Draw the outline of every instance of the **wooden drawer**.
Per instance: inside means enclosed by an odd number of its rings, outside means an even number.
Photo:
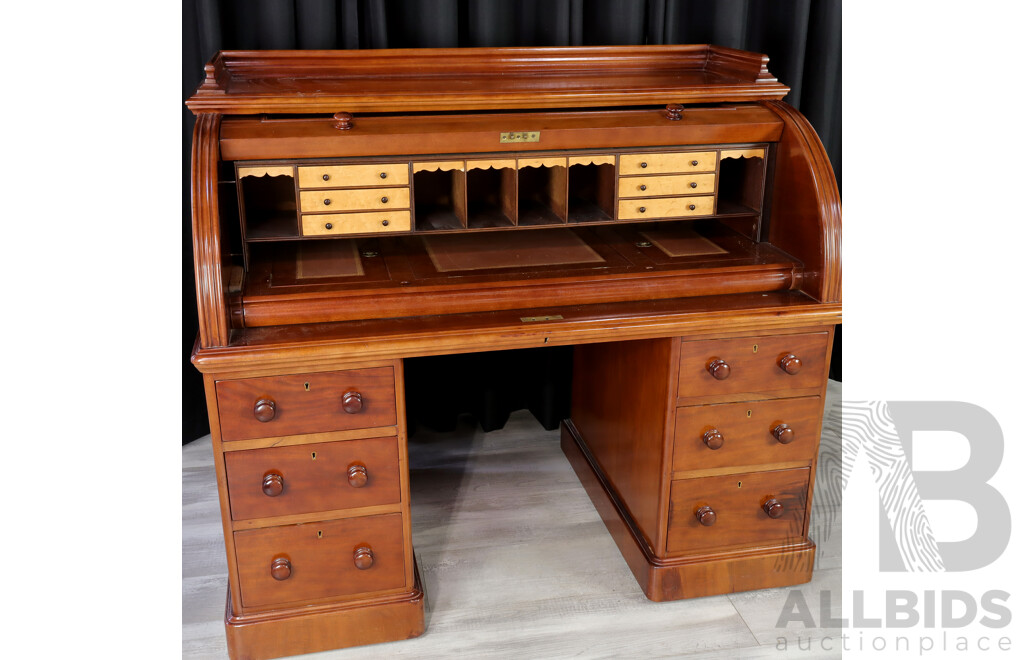
[[[619,220],[628,219],[655,218],[712,215],[714,211],[714,196],[701,196],[699,197],[683,197],[623,200],[619,202],[618,215]]]
[[[397,425],[396,398],[393,367],[364,369],[220,381],[216,385],[222,440],[227,441]]]
[[[389,514],[234,532],[234,539],[241,599],[245,607],[259,607],[401,588],[405,585],[404,540],[401,514]],[[356,550],[365,547],[370,549],[373,564],[363,570],[356,565]],[[278,561],[277,578],[272,570]]]
[[[392,163],[386,164],[331,166],[298,166],[299,188],[309,188],[366,187],[388,185],[408,185],[408,163]]]
[[[683,341],[681,347],[678,397],[690,397],[724,395],[757,395],[782,396],[793,391],[821,387],[826,379],[828,332],[722,339]],[[796,356],[801,362],[798,373],[792,374],[784,370],[779,361],[789,355]],[[716,361],[723,361],[727,367],[727,377],[719,379],[712,375],[711,369]],[[719,369],[719,376],[726,371]]]
[[[820,396],[683,407],[677,408],[673,462],[673,471],[695,470],[791,461],[811,461],[816,457],[820,433],[822,406]]]
[[[695,172],[715,172],[717,165],[717,151],[704,152],[657,153],[621,155],[619,159],[619,175]]]
[[[667,542],[667,549],[670,554],[684,554],[718,548],[767,544],[801,540],[804,536],[804,521],[810,468],[793,469],[678,480],[672,482]],[[706,526],[699,521],[696,515],[708,506],[715,516],[713,524]],[[764,507],[774,499],[782,507],[777,518],[770,517]]]
[[[618,192],[619,198],[699,194],[712,194],[715,190],[715,173],[683,175],[640,177],[619,177]]]
[[[411,227],[411,215],[408,210],[379,212],[302,215],[302,232],[303,236],[326,235],[342,235],[385,232],[394,232],[409,231]]]
[[[368,189],[300,191],[300,211],[305,212],[320,212],[385,209],[401,209],[409,207],[410,196],[408,188],[372,188]]]
[[[241,451],[226,452],[225,457],[229,498],[232,519],[239,520],[397,503],[401,500],[399,475],[397,438],[391,437],[331,442]]]

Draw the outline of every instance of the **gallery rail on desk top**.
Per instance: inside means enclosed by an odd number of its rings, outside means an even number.
[[[193,111],[229,114],[355,112],[415,112],[469,110],[629,106],[671,103],[745,102],[783,98],[790,89],[769,74],[765,55],[710,45],[672,45],[668,46],[353,50],[349,51],[223,51],[206,66],[206,78],[188,104]]]

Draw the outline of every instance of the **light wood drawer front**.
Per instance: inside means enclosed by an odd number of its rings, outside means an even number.
[[[222,440],[227,441],[397,425],[394,373],[392,366],[364,369],[220,381],[216,385]]]
[[[695,470],[792,461],[811,461],[816,456],[820,434],[822,406],[820,396],[683,407],[677,408],[676,417],[673,471]]]
[[[618,219],[631,219],[676,217],[710,215],[714,214],[714,196],[702,196],[700,197],[685,197],[623,200],[619,202]]]
[[[298,168],[299,184],[300,188],[327,188],[408,185],[408,163],[395,163],[390,164],[331,166],[306,166]]]
[[[411,215],[409,211],[387,211],[383,212],[302,215],[302,232],[304,236],[361,234],[368,233],[409,231],[411,227]]]
[[[248,608],[373,592],[404,587],[405,578],[403,525],[401,514],[389,514],[234,532],[234,539],[242,603]],[[372,557],[372,565],[364,569],[357,567],[356,549],[368,547]],[[361,553],[363,566],[367,560],[366,553]]]
[[[717,151],[705,152],[657,153],[643,154],[621,155],[619,161],[619,175],[696,172],[715,172],[717,164]]]
[[[391,437],[320,443],[253,450],[226,452],[225,457],[230,506],[233,519],[240,520],[388,504],[401,502],[397,438]]]
[[[408,188],[377,188],[371,189],[309,191],[300,191],[300,210],[304,212],[330,212],[355,210],[396,209],[409,208],[410,195]]]
[[[793,390],[821,387],[826,378],[828,332],[724,339],[682,341],[681,348],[678,397],[691,397],[711,395],[755,394],[781,396]],[[789,373],[780,365],[784,357],[793,355],[801,362],[796,374]],[[727,370],[714,369],[717,362],[725,363]],[[712,375],[713,369],[719,375],[728,374],[723,380]]]
[[[704,174],[640,177],[623,177],[619,178],[618,194],[620,198],[627,198],[674,195],[705,194],[713,194],[715,190],[715,173]]]
[[[795,541],[804,537],[804,517],[810,468],[799,468],[764,472],[741,473],[727,476],[677,480],[672,482],[670,498],[671,504],[666,550],[671,554],[685,554],[717,548]],[[706,526],[697,518],[705,506],[715,515],[713,524]],[[780,507],[777,518],[770,517],[764,507],[774,499]]]

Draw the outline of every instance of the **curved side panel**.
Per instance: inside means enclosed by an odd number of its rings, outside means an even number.
[[[197,119],[193,137],[192,166],[192,220],[193,242],[201,347],[226,346],[228,342],[229,326],[224,294],[224,273],[222,267],[222,251],[217,186],[217,167],[219,156],[218,138],[222,115],[214,114],[200,114]]]
[[[805,272],[800,289],[822,302],[841,302],[841,204],[834,173],[821,141],[805,117],[783,101],[767,101],[762,103],[784,121],[783,134],[778,144],[772,196],[772,205],[768,241],[805,263]]]

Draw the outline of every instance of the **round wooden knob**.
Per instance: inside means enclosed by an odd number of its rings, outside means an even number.
[[[705,365],[707,370],[716,380],[723,380],[729,377],[731,370],[728,364],[723,360],[719,358],[714,358]]]
[[[641,168],[647,168],[647,166],[648,166],[646,162],[641,162],[640,165]]]
[[[328,174],[324,174],[323,173],[322,178],[324,181],[328,181],[330,179],[330,175]]]
[[[644,213],[646,212],[646,208],[641,206],[641,207],[637,208],[640,213]]]
[[[695,513],[695,515],[699,523],[704,526],[709,526],[714,525],[717,519],[717,515],[710,506],[705,505],[699,508]]]
[[[691,182],[689,185],[690,187],[695,189],[698,185],[697,182]]]
[[[374,556],[372,550],[369,546],[360,546],[355,549],[353,556],[353,561],[356,567],[361,570],[366,570],[372,567],[374,563]]]
[[[331,204],[331,200],[330,198],[326,198],[323,200],[323,204],[326,206],[332,205]]]
[[[775,426],[772,430],[772,434],[780,444],[787,444],[791,442],[795,439],[795,432],[788,424],[782,423]]]
[[[363,400],[361,394],[356,391],[348,391],[343,394],[342,399],[342,405],[343,409],[346,413],[353,414],[359,413],[363,408]]]
[[[265,495],[269,497],[275,497],[281,494],[284,488],[284,482],[283,477],[280,473],[274,472],[270,472],[264,476],[262,484],[262,490]]]
[[[717,429],[710,429],[703,434],[703,441],[708,448],[712,450],[716,450],[722,447],[724,443],[724,435]]]
[[[696,167],[699,163],[700,162],[696,160],[692,160],[691,163],[692,166]]]
[[[325,228],[329,230],[333,228],[333,224],[331,223],[326,223],[325,226]]]
[[[389,220],[385,219],[381,221],[382,226],[388,226],[389,224]]]
[[[357,488],[361,488],[365,486],[368,480],[368,474],[366,466],[361,463],[354,463],[349,466],[347,473],[348,481],[351,487]]]
[[[382,204],[387,204],[389,200],[390,199],[386,196],[385,196],[380,199]]]
[[[802,366],[802,362],[799,358],[792,354],[786,354],[779,359],[778,364],[781,369],[790,375],[794,375],[798,373]]]
[[[688,209],[691,210],[691,211],[696,209],[696,207],[694,204],[690,204],[689,206],[688,204]]]
[[[385,172],[381,172],[380,174],[380,178],[382,179],[386,179],[387,177],[387,173]]]
[[[342,112],[334,113],[333,120],[334,118],[334,127],[339,130],[350,130],[353,126],[352,116],[350,113]]]
[[[683,105],[678,104],[668,104],[664,113],[667,119],[674,121],[682,120]]]
[[[644,183],[639,186],[639,190],[642,191],[646,191],[647,187]]]
[[[766,514],[771,518],[776,519],[782,516],[784,512],[784,508],[782,503],[774,497],[771,497],[765,501],[762,507]]]
[[[259,399],[254,406],[253,413],[255,418],[260,422],[264,423],[272,421],[276,415],[276,403],[271,399]]]
[[[273,560],[270,571],[272,576],[275,580],[282,581],[288,579],[291,575],[292,570],[290,562],[287,558],[279,557]]]

